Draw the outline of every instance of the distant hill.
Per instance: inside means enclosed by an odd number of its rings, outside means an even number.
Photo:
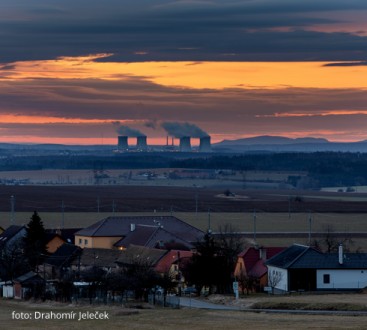
[[[254,151],[267,152],[323,152],[327,151],[340,152],[367,152],[367,141],[351,142],[331,142],[326,139],[309,137],[295,139],[279,136],[258,136],[256,137],[246,138],[235,140],[224,140],[213,145],[213,150],[217,152],[250,152]]]
[[[232,145],[277,145],[292,144],[315,143],[331,143],[327,139],[319,138],[308,137],[302,138],[298,138],[294,139],[280,136],[270,136],[266,135],[264,136],[259,136],[234,140],[224,140],[214,145],[217,146]]]

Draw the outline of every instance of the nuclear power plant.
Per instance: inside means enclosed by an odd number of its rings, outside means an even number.
[[[118,151],[127,151],[129,146],[128,145],[128,137],[126,136],[118,136]]]
[[[147,137],[145,136],[140,136],[136,137],[136,145],[129,145],[129,141],[130,137],[126,136],[118,136],[118,141],[117,150],[120,152],[128,151],[132,149],[135,149],[139,151],[146,151],[148,147],[147,142]]]
[[[200,139],[199,152],[202,152],[207,153],[212,152],[211,143],[211,137],[209,136],[204,136],[206,137],[201,137]]]
[[[137,142],[136,146],[138,150],[145,151],[146,151],[148,146],[147,145],[147,137],[145,136],[138,136],[137,138]]]
[[[186,136],[180,138],[180,145],[179,147],[181,152],[191,152],[192,150],[191,145],[191,141],[190,137]]]
[[[211,138],[207,133],[197,126],[189,123],[175,122],[162,122],[161,127],[167,132],[166,145],[161,147],[155,146],[148,146],[147,141],[147,136],[138,130],[123,125],[119,125],[115,128],[118,135],[118,139],[117,152],[138,152],[151,151],[174,152],[180,151],[181,152],[196,152],[207,153],[212,152],[211,142]],[[200,139],[199,146],[192,147],[191,142],[192,139]],[[179,139],[179,146],[174,146],[174,138]],[[129,144],[131,138],[136,139],[136,144],[131,143]],[[172,144],[169,144],[169,137],[172,137]]]
[[[199,147],[191,147],[191,139],[196,139],[189,136],[186,136],[179,138],[179,146],[174,146],[174,139],[172,136],[172,141],[169,145],[169,140],[167,135],[166,144],[161,151],[165,151],[176,152],[178,151],[183,152],[195,152],[208,153],[212,152],[211,141],[211,137],[207,136],[199,138],[200,142]],[[147,136],[130,137],[126,136],[118,136],[117,147],[117,152],[132,152],[136,151],[140,152],[149,151],[158,151],[156,147],[148,146],[147,141]],[[136,144],[130,142],[132,139],[136,139]]]

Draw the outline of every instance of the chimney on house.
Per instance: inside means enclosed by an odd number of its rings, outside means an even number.
[[[344,264],[343,263],[343,245],[341,244],[339,244],[338,251],[338,260],[340,265]]]
[[[130,230],[131,232],[135,231],[136,227],[137,226],[133,223],[131,223],[130,226]]]
[[[265,261],[266,259],[267,261],[267,256],[266,249],[263,247],[259,247],[259,259],[261,259]]]

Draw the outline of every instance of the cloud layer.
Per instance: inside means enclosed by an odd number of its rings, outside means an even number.
[[[116,54],[114,60],[127,61],[168,60],[277,60],[365,60],[367,53],[365,46],[367,35],[367,24],[365,19],[367,12],[367,4],[364,0],[304,1],[281,0],[277,1],[269,0],[238,1],[233,0],[189,1],[149,0],[126,1],[108,0],[102,2],[95,0],[66,0],[54,2],[47,0],[30,1],[26,0],[3,0],[0,16],[0,62],[12,62],[16,60],[49,59],[61,56],[73,56],[109,52]]]

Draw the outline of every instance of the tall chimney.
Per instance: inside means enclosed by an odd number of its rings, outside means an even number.
[[[121,151],[127,151],[128,149],[128,137],[126,136],[118,136],[118,150]]]
[[[199,151],[202,152],[207,152],[207,153],[212,151],[211,146],[211,138],[210,136],[200,137],[200,142]]]
[[[138,136],[137,139],[137,149],[142,150],[146,150],[147,148],[147,137],[145,136]]]
[[[192,151],[191,146],[190,137],[186,136],[185,137],[181,137],[180,140],[180,151],[183,152],[190,152]]]
[[[340,265],[344,264],[343,263],[343,245],[341,244],[339,244],[338,251],[338,260]]]

